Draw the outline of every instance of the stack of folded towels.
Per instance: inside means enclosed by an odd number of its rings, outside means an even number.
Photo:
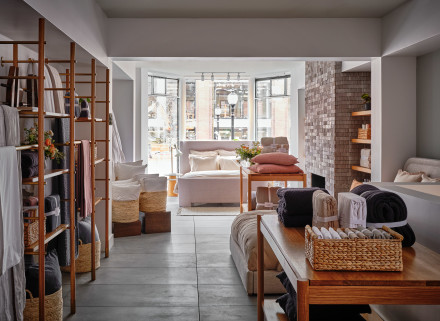
[[[31,151],[27,150],[21,152],[21,159],[22,177],[25,178],[33,177],[38,175],[38,152]]]
[[[279,199],[277,193],[278,189],[280,189],[280,187],[257,187],[256,194],[256,205],[255,209],[258,210],[276,210],[278,206]]]
[[[332,196],[325,192],[321,190],[316,190],[313,194],[312,202],[313,212],[313,226],[320,227],[326,227],[335,228],[339,227],[338,219],[338,209],[336,199]]]
[[[314,232],[318,239],[391,239],[393,238],[390,233],[380,228],[372,227],[368,227],[359,226],[356,228],[337,228],[335,229],[331,227],[327,228],[323,227],[319,228],[313,225],[312,230]]]
[[[324,320],[329,321],[338,320],[360,321],[364,320],[360,314],[363,313],[371,313],[370,305],[310,305],[309,318],[311,321]],[[290,321],[297,321],[297,295],[295,290],[285,272],[282,272],[276,276],[281,282],[287,292],[287,293],[278,298],[276,301],[285,312]]]
[[[251,159],[252,163],[255,163],[249,169],[253,171],[259,173],[279,174],[284,173],[303,173],[303,171],[296,165],[298,162],[297,158],[291,155],[285,153],[277,152],[272,153],[268,153],[260,154]]]
[[[277,193],[279,200],[277,211],[279,219],[286,227],[303,227],[306,225],[312,225],[313,215],[313,196],[316,191],[320,190],[328,194],[328,190],[317,188],[282,188],[277,191]]]

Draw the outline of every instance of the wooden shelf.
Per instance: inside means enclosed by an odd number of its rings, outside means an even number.
[[[360,111],[352,112],[352,116],[371,116],[371,110],[363,110],[365,111]]]
[[[352,166],[352,170],[353,170],[366,173],[371,174],[371,169],[359,166]]]
[[[286,315],[282,309],[279,305],[275,300],[269,300],[265,299],[263,304],[263,308],[266,320],[269,321],[288,321],[288,319]]]
[[[78,118],[74,120],[77,122],[90,122],[93,120],[90,118]],[[95,118],[95,122],[102,122],[102,119],[98,118]]]
[[[365,144],[371,144],[371,139],[352,139],[353,144],[354,143]]]
[[[45,240],[44,244],[46,244],[70,227],[69,226],[68,224],[62,224],[59,226],[53,231],[45,235]],[[38,251],[39,247],[39,242],[37,241],[25,248],[25,252],[33,252]]]
[[[38,149],[38,144],[34,144],[32,145],[25,145],[17,146],[16,149],[18,151],[20,151],[32,149]]]
[[[102,197],[99,197],[95,198],[95,206],[101,202],[103,198]]]
[[[45,173],[44,178],[45,180],[56,176],[64,174],[69,173],[69,169],[53,169],[51,170],[46,170]],[[23,178],[23,181],[22,179],[23,184],[31,183],[35,183],[39,180],[38,176],[33,176],[35,177]]]
[[[38,118],[38,107],[18,107],[20,117],[25,118]],[[46,112],[43,112],[45,118],[68,118],[71,116],[68,114],[60,113],[48,112],[44,111]]]
[[[102,159],[96,159],[95,161],[95,165],[99,164],[100,163],[104,162],[105,158],[100,158]]]

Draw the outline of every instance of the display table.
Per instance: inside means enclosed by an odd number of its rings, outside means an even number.
[[[309,321],[309,304],[393,304],[416,305],[440,305],[440,255],[417,243],[412,247],[403,249],[403,262],[404,270],[400,272],[367,272],[333,271],[314,271],[305,255],[305,241],[304,228],[287,228],[279,222],[277,216],[269,215],[265,216],[258,216],[258,304],[258,321],[263,321],[266,313],[267,320],[287,320],[286,316],[275,311],[273,301],[264,302],[264,274],[263,238],[265,238],[275,254],[297,293],[298,321]]]
[[[240,213],[244,212],[243,211],[243,178],[246,177],[247,179],[247,185],[248,209],[250,204],[252,204],[252,182],[271,181],[284,181],[286,188],[288,181],[298,181],[303,183],[303,187],[307,187],[307,175],[303,173],[295,174],[263,174],[254,172],[247,167],[240,166]]]

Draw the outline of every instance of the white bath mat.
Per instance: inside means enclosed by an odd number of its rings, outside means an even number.
[[[235,216],[239,214],[240,212],[240,208],[238,207],[180,207],[177,213],[177,215],[186,216]]]

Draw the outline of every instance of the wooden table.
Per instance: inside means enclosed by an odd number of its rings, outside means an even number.
[[[263,237],[267,240],[295,289],[297,294],[298,321],[309,321],[309,304],[369,304],[440,305],[440,255],[433,251],[417,243],[412,247],[403,249],[403,258],[404,270],[400,272],[372,272],[314,271],[305,256],[305,245],[304,228],[285,228],[274,215],[267,215],[258,217],[258,290],[258,320],[263,321],[266,313],[267,320],[288,320],[285,316],[280,314],[275,315],[273,301],[264,302],[264,279],[263,268],[264,264],[263,247]]]
[[[254,172],[247,167],[240,166],[240,213],[244,212],[243,211],[243,178],[247,176],[247,188],[248,208],[250,211],[250,204],[252,204],[252,181],[284,181],[286,188],[288,181],[296,181],[303,182],[303,187],[307,187],[307,175],[303,173],[295,174],[266,174],[258,173]]]

